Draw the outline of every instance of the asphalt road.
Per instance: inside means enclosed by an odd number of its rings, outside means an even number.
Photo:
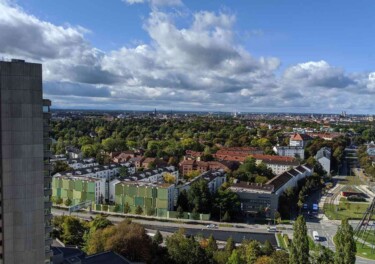
[[[192,235],[194,236],[199,234],[207,238],[212,234],[216,240],[225,241],[230,237],[232,237],[235,243],[241,243],[244,239],[251,240],[256,240],[262,243],[264,243],[267,239],[272,245],[277,246],[277,242],[274,233],[259,233],[241,232],[225,231],[217,229],[211,229],[205,228],[199,229],[185,228],[185,235]],[[153,225],[152,226],[144,225],[145,228],[154,230],[158,230],[164,232],[168,232],[173,233],[175,232],[180,228],[176,227],[157,226]]]
[[[235,243],[241,243],[245,239],[252,240],[256,240],[263,243],[267,240],[273,245],[276,246],[277,244],[276,240],[275,233],[271,233],[266,231],[266,226],[257,226],[259,225],[237,227],[235,228],[219,227],[215,229],[210,229],[205,226],[207,225],[200,224],[196,225],[180,223],[166,222],[145,220],[137,219],[132,220],[141,224],[147,229],[152,230],[158,230],[162,232],[174,233],[176,231],[180,228],[184,228],[187,235],[195,235],[200,234],[204,236],[204,237],[208,237],[212,234],[216,240],[222,241],[226,241],[230,237],[232,237]],[[82,219],[89,220],[93,217],[95,217],[95,215],[84,212],[75,212],[71,214]],[[124,220],[124,217],[111,216],[107,218],[114,223],[120,222]],[[67,212],[62,210],[56,209],[52,209],[52,215],[60,215],[67,214]]]

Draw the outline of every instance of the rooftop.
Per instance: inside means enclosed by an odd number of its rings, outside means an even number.
[[[229,188],[233,191],[240,192],[253,192],[272,193],[274,189],[274,185],[264,184],[253,183],[241,181],[239,182],[235,183]]]

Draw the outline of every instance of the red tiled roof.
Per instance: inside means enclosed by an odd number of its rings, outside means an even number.
[[[313,139],[307,134],[304,134],[296,133],[292,135],[290,139],[290,140],[299,141],[305,141]]]

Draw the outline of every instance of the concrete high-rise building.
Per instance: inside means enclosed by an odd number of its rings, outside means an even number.
[[[21,60],[13,60],[11,61],[0,61],[0,147],[0,263],[12,264],[27,263],[50,263],[51,251],[50,247],[52,240],[50,236],[51,229],[51,183],[49,158],[50,154],[49,149],[50,142],[49,135],[50,101],[42,99],[42,64],[27,63]]]

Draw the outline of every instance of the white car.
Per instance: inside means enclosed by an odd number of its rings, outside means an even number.
[[[205,227],[210,228],[212,228],[210,229],[217,228],[217,225],[213,224],[210,224]]]

